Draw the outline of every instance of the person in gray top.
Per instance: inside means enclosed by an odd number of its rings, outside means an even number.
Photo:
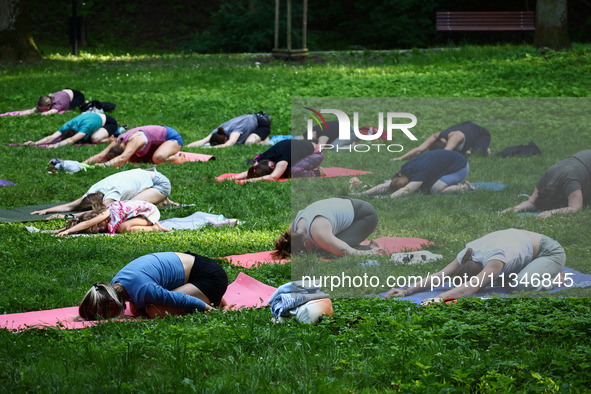
[[[530,198],[512,208],[505,209],[502,213],[511,212],[532,211],[543,210],[538,216],[544,218],[557,214],[569,214],[577,212],[591,203],[591,150],[583,150],[555,164],[546,170],[539,179]]]
[[[291,226],[276,242],[276,250],[273,256],[277,258],[284,258],[290,255],[318,251],[325,251],[339,256],[348,255],[362,255],[380,253],[384,252],[379,246],[372,241],[369,245],[369,249],[361,250],[357,247],[375,231],[378,223],[378,214],[374,207],[368,202],[356,199],[338,198],[330,198],[315,202],[298,212]]]

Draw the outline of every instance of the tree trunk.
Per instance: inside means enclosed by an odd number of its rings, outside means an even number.
[[[29,13],[27,0],[0,0],[0,61],[4,62],[9,61],[28,61],[39,60],[42,58],[33,40],[31,33]]]
[[[546,47],[557,50],[568,49],[571,47],[568,34],[567,0],[538,0],[536,7],[536,27],[534,41],[534,45],[538,48]]]

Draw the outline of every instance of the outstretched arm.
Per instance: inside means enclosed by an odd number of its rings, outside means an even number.
[[[433,134],[417,147],[414,148],[402,156],[390,160],[394,161],[405,160],[417,156],[427,150],[439,137],[439,132]]]
[[[127,162],[135,152],[142,148],[145,143],[141,138],[134,138],[129,140],[125,146],[124,151],[120,155],[113,158],[109,160],[104,162],[105,166],[109,165],[110,166],[120,166]]]
[[[36,107],[31,109],[22,111],[17,115],[21,116],[27,116],[33,114],[37,112],[37,108]]]
[[[108,209],[102,212],[95,217],[91,219],[86,221],[80,222],[74,226],[69,229],[65,229],[65,228],[58,230],[56,235],[60,237],[79,232],[92,227],[98,224],[108,218],[109,218],[110,212]]]
[[[76,210],[79,206],[83,198],[84,197],[81,197],[76,200],[65,204],[63,204],[46,209],[45,210],[33,211],[32,214],[44,215],[50,213],[55,213],[68,212]]]
[[[461,131],[457,130],[453,131],[451,131],[448,135],[446,145],[444,149],[447,150],[455,150],[457,146],[461,144],[464,139],[464,135]]]
[[[482,271],[475,276],[479,279],[466,281],[461,285],[442,293],[434,299],[435,302],[439,301],[438,299],[466,297],[475,293],[482,288],[487,286],[503,268],[505,263],[499,260],[488,260],[486,263]]]
[[[97,162],[101,162],[104,158],[110,149],[115,146],[118,145],[118,141],[112,141],[107,147],[100,152],[83,161],[82,163],[85,164],[91,164]]]
[[[191,143],[185,146],[188,147],[200,147],[204,145],[210,141],[211,134],[202,139]]]
[[[250,182],[269,181],[273,181],[278,179],[283,175],[286,170],[288,166],[288,162],[286,161],[281,161],[277,163],[272,173],[264,176],[263,177],[251,178],[244,181],[246,182]]]
[[[235,145],[239,138],[241,134],[240,132],[232,132],[229,138],[225,143],[214,146],[214,148],[221,148],[230,146]]]
[[[506,213],[511,211],[514,212],[520,212],[524,211],[529,212],[535,211],[537,208],[535,204],[536,201],[538,197],[538,191],[537,186],[528,200],[524,201],[516,206],[511,208],[508,208],[502,211],[502,213]]]
[[[405,186],[399,189],[395,192],[390,195],[390,198],[394,198],[407,195],[413,193],[419,189],[423,183],[422,181],[414,181],[409,183]]]
[[[84,138],[86,134],[84,133],[78,133],[71,137],[54,144],[48,145],[48,148],[56,148],[61,146],[70,145],[74,144],[80,141]]]
[[[48,144],[52,142],[62,135],[60,131],[56,131],[56,132],[39,140],[35,142],[31,141],[28,141],[25,143],[26,145],[35,146],[46,144]]]
[[[431,274],[424,278],[416,282],[411,286],[406,289],[401,290],[396,288],[391,289],[385,296],[386,298],[395,297],[404,297],[420,291],[425,289],[429,289],[433,286],[433,282],[441,284],[445,277],[450,277],[459,269],[460,265],[457,258],[441,270],[435,273]]]
[[[578,212],[580,210],[583,208],[583,195],[582,190],[578,190],[571,193],[568,197],[568,206],[563,208],[556,209],[542,212],[538,215],[539,217],[546,218],[556,214],[560,214],[564,215]]]
[[[331,223],[324,216],[317,216],[313,221],[310,230],[310,236],[319,248],[330,252],[339,256],[348,255],[356,255],[358,256],[379,253],[381,250],[375,243],[370,245],[370,250],[358,250],[350,246],[345,242],[333,235],[332,231],[333,229]]]
[[[43,116],[49,115],[56,114],[60,112],[56,109],[49,109],[48,111],[42,112],[41,111],[41,115],[45,115]]]

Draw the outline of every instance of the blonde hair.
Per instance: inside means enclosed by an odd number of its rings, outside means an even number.
[[[94,284],[84,297],[79,306],[79,316],[86,320],[96,320],[112,318],[116,318],[122,316],[126,309],[125,298],[125,288],[118,282],[112,286],[105,282]]]

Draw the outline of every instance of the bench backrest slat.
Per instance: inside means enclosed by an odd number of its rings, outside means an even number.
[[[436,30],[463,31],[530,31],[535,30],[535,21],[534,12],[530,11],[511,11],[473,12],[436,12]]]

